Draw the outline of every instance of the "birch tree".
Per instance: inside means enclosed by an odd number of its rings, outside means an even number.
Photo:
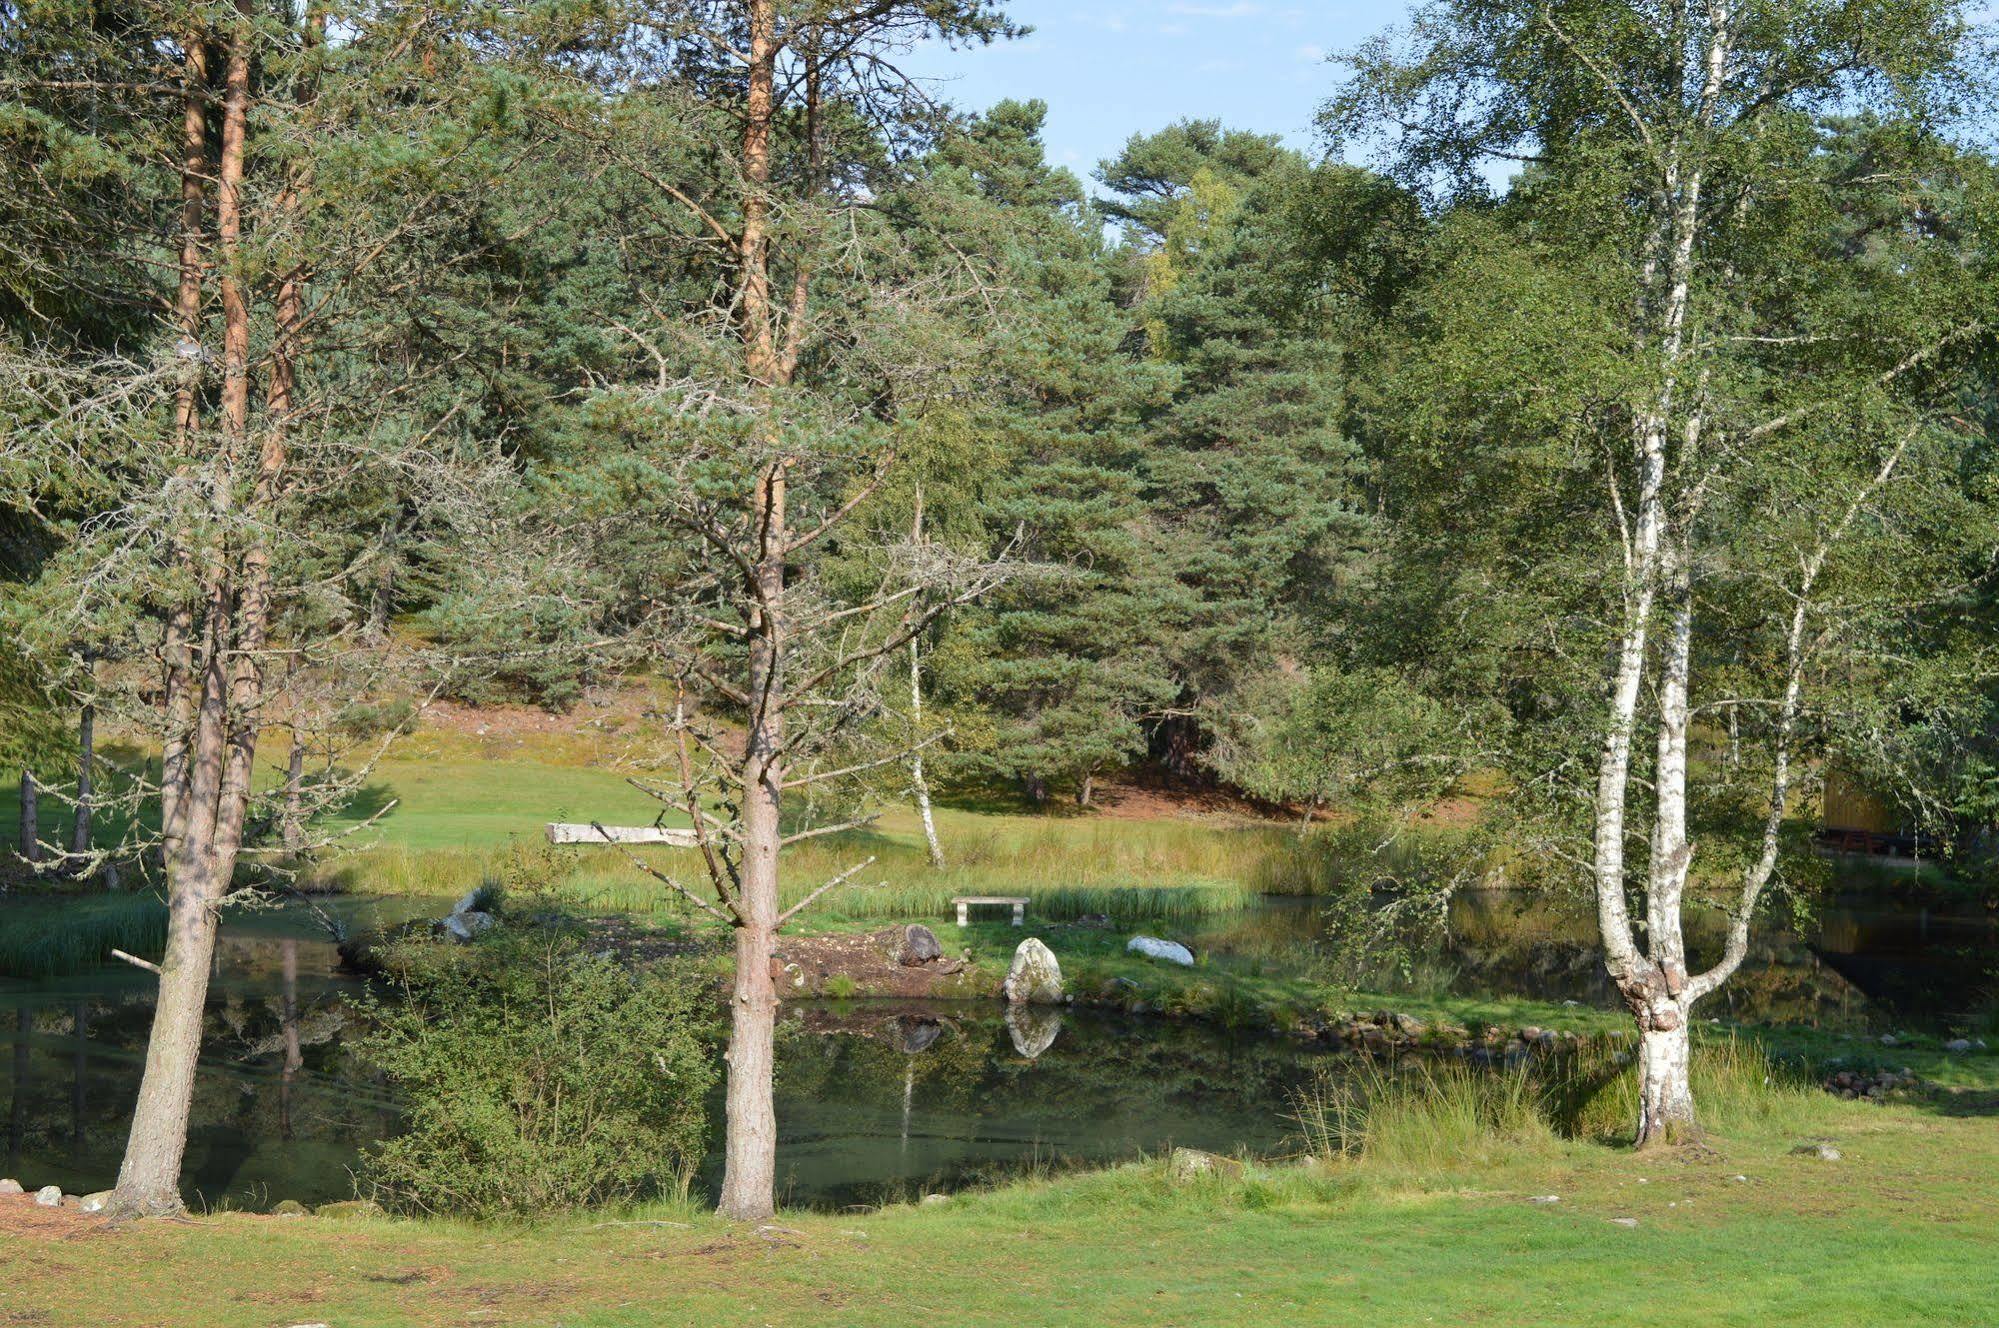
[[[1926,614],[1947,613],[1976,569],[1982,518],[1939,542],[1931,514],[1967,511],[1961,468],[1977,461],[1976,437],[1955,409],[1964,360],[1986,342],[1990,302],[1989,162],[1951,143],[1986,73],[1960,4],[1714,0],[1638,5],[1523,0],[1495,5],[1440,3],[1353,57],[1354,80],[1324,116],[1337,141],[1386,136],[1389,161],[1435,200],[1467,204],[1440,226],[1428,291],[1401,309],[1424,351],[1392,384],[1420,446],[1390,466],[1406,514],[1472,498],[1484,504],[1484,529],[1458,530],[1459,589],[1515,617],[1514,704],[1530,729],[1564,729],[1522,781],[1588,820],[1571,856],[1593,892],[1606,965],[1640,1034],[1640,1145],[1676,1139],[1694,1129],[1689,1030],[1695,1009],[1743,964],[1756,915],[1780,867],[1810,760],[1857,691],[1888,692]],[[1730,775],[1702,761],[1696,727],[1728,717],[1760,755]],[[1727,919],[1719,953],[1690,956],[1683,915],[1698,897]],[[1830,146],[1852,115],[1866,114],[1878,155],[1864,171]],[[1519,172],[1496,204],[1479,202],[1505,171]],[[1594,676],[1587,705],[1560,680]]]

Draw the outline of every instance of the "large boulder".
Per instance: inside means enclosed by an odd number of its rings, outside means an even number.
[[[34,1197],[36,1204],[46,1207],[59,1207],[63,1197],[60,1187],[55,1185],[49,1185],[43,1187],[35,1193]]]
[[[0,1195],[20,1195],[24,1193],[24,1189],[18,1181],[11,1178],[0,1179]]]
[[[1052,951],[1038,938],[1029,937],[1018,945],[1003,987],[1006,998],[1010,1003],[1057,1004],[1063,1001],[1063,981],[1058,961]]]
[[[1127,952],[1135,952],[1151,958],[1187,967],[1194,967],[1194,958],[1191,952],[1184,944],[1143,935],[1133,937],[1127,944]]]
[[[920,924],[911,924],[904,929],[897,954],[897,961],[903,966],[916,967],[942,958],[943,952],[940,942],[930,929]]]
[[[80,1210],[86,1213],[96,1213],[101,1212],[108,1208],[114,1196],[112,1191],[107,1190],[90,1193],[82,1197],[80,1201]]]

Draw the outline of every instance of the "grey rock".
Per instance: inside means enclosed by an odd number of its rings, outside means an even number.
[[[0,1179],[0,1195],[19,1195],[25,1192],[22,1186],[17,1180],[12,1178]]]
[[[918,966],[941,958],[943,954],[942,947],[934,933],[928,928],[920,924],[911,924],[904,929],[897,961],[904,966]]]
[[[1794,1155],[1807,1156],[1823,1161],[1838,1161],[1843,1156],[1838,1149],[1830,1144],[1821,1142],[1798,1144],[1789,1151]]]
[[[462,914],[474,910],[479,898],[480,890],[476,888],[459,899],[451,910],[452,914]]]
[[[921,1200],[921,1206],[932,1207],[947,1205],[953,1200],[950,1195],[942,1193],[930,1193],[924,1195]]]
[[[475,910],[462,912],[455,912],[440,921],[437,926],[443,933],[458,942],[468,942],[495,924],[491,914]]]
[[[1879,1041],[1882,1046],[1894,1046],[1898,1044],[1898,1039],[1893,1033],[1887,1033],[1880,1036]]]
[[[1240,1176],[1244,1169],[1243,1162],[1197,1149],[1175,1147],[1168,1156],[1168,1172],[1175,1180],[1187,1180],[1206,1175]]]
[[[113,1191],[106,1190],[96,1192],[83,1196],[80,1202],[80,1210],[86,1213],[98,1213],[108,1207],[113,1196]]]
[[[1184,945],[1159,938],[1141,935],[1132,937],[1128,942],[1126,949],[1128,953],[1138,953],[1154,959],[1186,967],[1194,966],[1194,958],[1190,950]]]
[[[1398,1036],[1410,1040],[1420,1039],[1427,1031],[1426,1026],[1420,1021],[1406,1014],[1394,1013],[1387,1016],[1386,1021]]]
[[[1533,1196],[1529,1201],[1539,1205],[1546,1205],[1558,1203],[1560,1200],[1558,1195],[1549,1194],[1545,1195]]]
[[[1969,1039],[1958,1038],[1945,1043],[1944,1050],[1949,1053],[1956,1054],[1965,1054],[1973,1050],[1973,1044]]]
[[[378,1203],[364,1198],[320,1205],[314,1212],[315,1217],[336,1219],[381,1217],[385,1212]]]
[[[1639,1225],[1638,1219],[1627,1217],[1617,1217],[1609,1220],[1614,1224],[1624,1227],[1634,1228]]]
[[[62,1193],[59,1187],[54,1185],[49,1185],[42,1188],[35,1193],[35,1201],[38,1205],[46,1207],[56,1207],[60,1205],[62,1198]]]
[[[1008,1003],[1059,1004],[1063,997],[1063,981],[1059,964],[1053,952],[1038,938],[1028,937],[1017,947],[1003,989]]]
[[[273,1205],[269,1214],[275,1217],[305,1217],[311,1215],[311,1210],[301,1202],[291,1199],[284,1199]]]

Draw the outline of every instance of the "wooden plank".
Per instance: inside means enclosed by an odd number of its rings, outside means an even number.
[[[656,826],[624,826],[606,825],[600,828],[588,823],[546,823],[546,835],[549,843],[557,845],[582,844],[661,844],[684,848],[696,846],[697,840],[692,830],[687,828]]]

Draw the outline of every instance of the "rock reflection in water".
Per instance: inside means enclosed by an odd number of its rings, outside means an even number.
[[[1026,1060],[1035,1060],[1052,1046],[1062,1027],[1062,1014],[1051,1007],[1009,1004],[1005,1013],[1005,1022],[1015,1051]]]

